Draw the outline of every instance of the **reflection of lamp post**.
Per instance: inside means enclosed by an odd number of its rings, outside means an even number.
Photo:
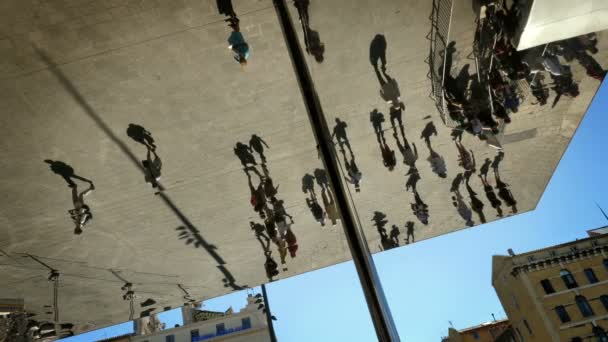
[[[259,304],[257,309],[262,309],[262,312],[265,313],[270,334],[271,342],[277,342],[272,320],[276,320],[276,317],[272,316],[270,312],[270,306],[269,308],[268,298],[265,286],[265,284],[261,285],[262,290],[262,294],[257,294],[254,296],[256,299],[254,303]]]

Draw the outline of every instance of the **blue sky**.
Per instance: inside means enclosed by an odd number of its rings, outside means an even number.
[[[402,341],[439,341],[447,332],[450,320],[457,329],[492,320],[492,312],[498,318],[506,317],[491,285],[491,255],[505,254],[509,247],[517,253],[586,237],[586,230],[608,225],[595,203],[608,210],[607,154],[608,142],[606,131],[608,127],[608,82],[604,82],[559,165],[535,211],[453,233],[375,255],[374,259],[398,330]],[[279,341],[375,341],[375,335],[353,263],[348,262],[276,282],[267,285],[272,312],[278,318],[275,327]],[[229,305],[237,310],[244,306],[246,293],[241,292],[206,301],[205,309],[224,311]],[[90,341],[128,332],[131,328],[128,323],[66,339],[65,342]],[[170,327],[180,323],[179,310],[162,313],[161,319]]]

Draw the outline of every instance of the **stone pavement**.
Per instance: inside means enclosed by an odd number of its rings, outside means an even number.
[[[246,144],[253,133],[267,141],[267,167],[287,211],[295,218],[292,227],[299,246],[295,257],[286,256],[286,271],[279,265],[277,280],[351,259],[340,224],[320,226],[309,211],[302,188],[302,176],[323,168],[271,0],[233,0],[243,33],[251,48],[251,59],[244,70],[233,59],[226,42],[230,31],[212,0],[122,0],[100,1],[66,0],[8,0],[0,4],[0,117],[5,128],[0,144],[4,157],[0,189],[6,199],[0,207],[0,298],[23,298],[37,319],[76,323],[78,332],[128,320],[153,307],[154,312],[266,282],[264,248],[256,239],[248,222],[263,222],[252,209],[248,178],[232,149],[238,140]],[[427,65],[430,1],[336,0],[310,3],[310,26],[319,33],[326,50],[324,63],[308,62],[330,126],[337,116],[345,122],[357,165],[363,173],[361,192],[350,192],[372,251],[380,251],[382,242],[372,220],[375,210],[386,214],[388,234],[393,223],[400,227],[399,244],[405,244],[405,221],[413,221],[416,242],[466,227],[452,201],[451,183],[461,169],[449,129],[443,126],[431,99]],[[534,208],[599,85],[574,64],[576,80],[580,81],[581,95],[573,100],[564,97],[555,108],[524,106],[503,133],[505,159],[499,164],[500,175],[515,197],[519,214]],[[369,116],[374,107],[386,115],[385,129],[390,127],[387,103],[379,96],[379,83],[369,61],[369,44],[377,33],[387,39],[387,72],[398,81],[405,108],[403,115],[406,137],[419,150],[417,191],[429,208],[429,225],[424,225],[412,214],[413,193],[405,189],[407,171],[390,129],[385,132],[386,143],[395,151],[398,163],[392,172],[384,167]],[[71,190],[63,179],[50,170],[44,159],[63,161],[73,167],[76,174],[94,181],[95,190],[85,198],[94,218],[77,236],[67,210],[72,208]],[[146,148],[125,134],[130,122],[144,127],[153,135],[162,164],[161,195],[145,182],[139,161],[146,158]],[[466,0],[456,0],[450,39],[456,40],[460,58],[454,68],[465,64],[474,34],[474,14]],[[439,178],[426,160],[430,153],[419,134],[432,121],[439,133],[431,138],[433,149],[447,161],[447,178]],[[486,158],[495,159],[496,151],[473,137],[464,136],[463,145],[474,152],[479,168]],[[470,188],[484,204],[483,213],[488,222],[498,218],[476,174],[471,177]],[[51,268],[59,272],[57,308],[44,307],[53,303],[53,283],[47,280]],[[602,33],[597,60],[608,65],[607,36]],[[463,203],[470,208],[471,195],[463,183],[460,188]],[[125,283],[129,283],[136,296],[131,310]],[[272,258],[280,264],[280,251],[271,243]],[[150,297],[157,303],[149,307],[139,305]],[[322,190],[315,184],[318,202],[322,205]],[[290,3],[295,25],[299,28],[296,11]],[[491,168],[487,180],[496,186]],[[260,178],[251,171],[254,188]],[[473,215],[474,224],[480,224],[479,215]],[[87,183],[76,181],[81,191]],[[503,204],[505,216],[512,212]]]

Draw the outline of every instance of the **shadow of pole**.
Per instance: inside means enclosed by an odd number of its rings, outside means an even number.
[[[62,85],[79,105],[83,108],[85,112],[97,125],[120,149],[143,174],[145,174],[145,170],[136,156],[129,148],[109,127],[84,98],[73,84],[57,66],[56,64],[45,52],[34,45],[33,47],[39,58],[47,65],[49,70],[59,81]],[[220,255],[216,252],[217,247],[207,242],[202,236],[198,230],[165,193],[161,192],[159,194],[163,201],[182,222],[185,227],[189,230],[200,246],[204,248],[209,255],[218,263],[218,268],[224,276],[224,286],[239,290],[245,288],[235,284],[236,280],[230,271],[224,266],[226,263]],[[158,187],[161,191],[166,190],[159,182]]]

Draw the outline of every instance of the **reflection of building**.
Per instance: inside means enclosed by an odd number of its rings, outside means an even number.
[[[528,341],[608,341],[606,330],[608,330],[608,235],[601,235],[516,255],[510,249],[509,256],[493,256],[492,283],[515,331],[518,339]]]
[[[208,341],[253,342],[265,342],[270,341],[270,337],[265,315],[258,307],[253,296],[249,296],[247,305],[241,311],[233,313],[231,309],[225,312],[216,312],[193,309],[185,306],[182,310],[184,325],[180,327],[144,334],[140,334],[131,338],[131,341],[140,342],[185,342]]]
[[[448,332],[448,336],[443,338],[441,342],[515,342],[515,340],[508,319],[484,323],[479,325],[460,330],[450,328]]]
[[[96,341],[99,342],[127,342],[131,341],[131,336],[133,336],[132,332],[131,334],[128,334],[117,336],[110,338],[102,340]]]
[[[24,300],[22,299],[14,299],[0,298],[0,316],[8,315],[9,314],[13,312],[20,312],[24,310]]]

